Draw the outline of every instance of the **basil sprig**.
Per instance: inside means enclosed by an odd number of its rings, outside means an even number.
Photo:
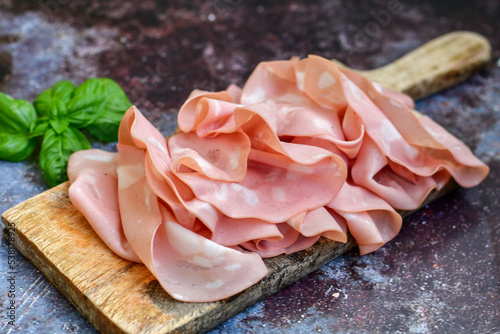
[[[41,93],[32,104],[24,100],[16,100],[4,93],[0,93],[0,159],[11,161],[20,161],[27,158],[33,151],[37,145],[38,137],[43,136],[39,157],[39,164],[43,172],[47,184],[52,187],[67,180],[67,163],[70,155],[77,151],[90,148],[90,142],[80,129],[84,129],[95,138],[101,141],[111,142],[117,140],[118,128],[124,113],[131,105],[125,93],[117,83],[108,78],[94,78],[86,81],[76,88],[72,82],[65,80],[60,81]]]

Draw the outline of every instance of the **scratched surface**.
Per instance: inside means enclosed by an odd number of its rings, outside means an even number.
[[[282,1],[273,5],[255,1],[235,0],[193,1],[189,6],[173,0],[169,6],[151,0],[141,1],[22,1],[0,0],[0,86],[0,90],[21,98],[32,100],[40,90],[63,78],[79,83],[91,76],[109,76],[118,81],[148,118],[166,135],[173,132],[177,110],[192,88],[221,89],[233,82],[241,85],[259,61],[317,54],[338,59],[353,67],[368,68],[383,65],[432,38],[450,31],[464,29],[476,31],[486,36],[493,45],[493,62],[467,82],[418,103],[417,109],[430,115],[467,143],[493,169],[487,181],[473,189],[456,191],[406,219],[404,228],[394,240],[377,252],[360,258],[355,251],[333,261],[319,270],[214,329],[211,333],[312,333],[368,333],[377,332],[426,333],[459,332],[494,333],[500,331],[500,260],[499,204],[500,192],[500,39],[500,3],[496,0],[486,0],[470,5],[465,1],[399,1],[401,8],[389,6],[399,2],[380,0],[351,2],[331,1]],[[29,262],[16,252],[15,274],[9,274],[7,242],[2,237],[0,249],[0,333],[96,333],[94,329]],[[0,162],[0,212],[46,189],[35,158],[19,163]],[[9,326],[6,308],[13,299],[16,306],[16,327]],[[10,298],[8,277],[15,277],[15,298]]]

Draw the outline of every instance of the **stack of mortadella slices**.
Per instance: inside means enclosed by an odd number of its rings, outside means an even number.
[[[166,139],[134,106],[127,111],[120,126],[118,154],[95,149],[77,152],[71,156],[68,169],[70,184],[69,195],[73,204],[86,218],[98,234],[115,253],[128,260],[144,263],[171,296],[181,301],[196,302],[214,301],[229,297],[258,282],[269,272],[261,258],[291,253],[311,247],[321,236],[344,243],[349,232],[354,238],[362,254],[374,251],[394,237],[401,228],[402,218],[394,209],[411,210],[418,208],[431,191],[443,187],[452,176],[461,187],[476,186],[490,171],[465,145],[429,118],[413,113],[413,100],[405,95],[387,90],[354,72],[339,68],[329,60],[316,56],[304,58],[260,63],[242,89],[233,85],[221,92],[193,91],[178,113],[178,133]]]

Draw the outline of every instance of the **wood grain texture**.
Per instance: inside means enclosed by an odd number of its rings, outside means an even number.
[[[73,304],[101,333],[187,333],[207,331],[253,304],[301,278],[355,246],[351,237],[346,244],[330,241],[324,238],[308,249],[287,256],[283,255],[264,260],[270,272],[263,280],[241,293],[226,300],[208,303],[184,303],[172,299],[161,287],[145,266],[124,260],[111,252],[95,233],[82,215],[71,205],[67,193],[68,183],[64,183],[13,207],[1,216],[5,224],[14,224],[16,228],[15,245]],[[460,60],[451,67],[447,65],[450,59],[446,58],[434,59],[435,55],[449,54],[475,37],[483,43],[483,37],[464,32],[448,35],[429,43],[385,68],[389,74],[385,74],[383,68],[373,71],[370,78],[388,87],[408,92],[414,96],[423,96],[433,93],[436,87],[444,87],[439,81],[446,81],[446,86],[461,81],[489,59],[484,56],[484,47],[471,47],[463,49]],[[405,67],[415,63],[411,57],[419,58],[434,55],[418,67],[422,71],[432,71],[435,65],[442,70],[433,72],[434,78]],[[428,196],[427,203],[447,193],[457,185],[451,181],[446,187]],[[390,72],[409,70],[409,75],[401,75],[401,80],[406,84],[397,86]],[[445,76],[445,72],[458,74],[451,77]],[[411,212],[400,212],[404,217]]]
[[[358,72],[390,89],[403,92],[417,99],[427,96],[457,84],[465,80],[482,67],[491,57],[491,46],[487,39],[477,33],[464,31],[458,31],[441,36],[425,44],[395,61],[385,66],[376,69]],[[335,60],[331,60],[341,67],[350,68]]]

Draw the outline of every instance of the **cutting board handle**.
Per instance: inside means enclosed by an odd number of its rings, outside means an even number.
[[[491,46],[486,38],[479,34],[467,31],[459,31],[446,34],[430,41],[391,63],[385,66],[371,70],[358,72],[388,88],[406,93],[416,99],[424,97],[464,81],[488,62],[491,58]],[[349,68],[340,62],[333,60],[339,67]]]

